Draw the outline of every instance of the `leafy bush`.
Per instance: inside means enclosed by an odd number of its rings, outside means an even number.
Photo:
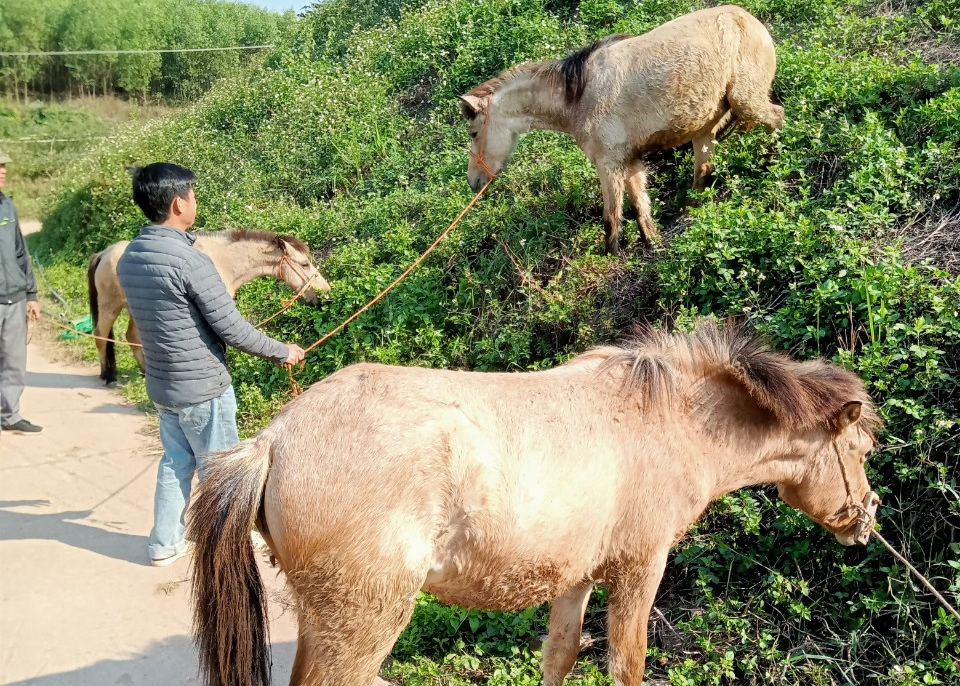
[[[960,284],[956,275],[904,258],[904,229],[960,203],[960,74],[955,2],[875,4],[857,0],[821,0],[812,3],[755,1],[745,4],[772,27],[781,63],[774,89],[788,116],[777,137],[756,130],[732,136],[718,146],[714,184],[700,195],[689,191],[692,153],[681,148],[653,167],[653,208],[668,239],[654,255],[602,256],[601,200],[595,171],[567,137],[536,132],[522,138],[512,165],[445,244],[393,294],[312,355],[300,381],[310,383],[359,360],[479,369],[519,370],[549,367],[596,343],[613,339],[639,318],[685,327],[696,316],[746,315],[779,348],[803,357],[828,356],[857,371],[867,382],[888,425],[868,471],[882,498],[883,533],[956,601],[960,591],[957,464],[960,451]],[[333,327],[398,275],[471,198],[464,179],[468,142],[454,96],[520,60],[556,57],[595,37],[616,31],[638,33],[695,7],[686,1],[433,0],[413,3],[330,0],[309,12],[263,68],[218,85],[201,103],[177,117],[107,145],[66,179],[37,244],[46,260],[82,263],[87,253],[136,232],[141,220],[131,202],[124,165],[169,158],[197,170],[201,227],[247,226],[295,232],[317,248],[333,292],[317,309],[299,305],[269,326],[275,337],[310,342]],[[762,488],[727,495],[678,546],[661,589],[649,672],[676,684],[948,684],[960,681],[960,628],[879,548],[841,550],[830,536]],[[407,683],[536,683],[529,637],[544,630],[541,611],[501,616],[441,607],[425,596],[389,670]],[[283,372],[250,357],[232,355],[245,431],[255,430],[283,402],[287,389]],[[270,282],[256,282],[240,293],[241,306],[254,320],[277,309],[284,291]],[[601,652],[583,662],[576,683],[603,683]]]

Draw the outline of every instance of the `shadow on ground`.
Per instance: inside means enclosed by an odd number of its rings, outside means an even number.
[[[91,665],[74,670],[12,682],[7,682],[7,686],[158,686],[200,684],[197,659],[192,640],[189,636],[174,636],[155,643],[142,654],[123,659],[102,660]],[[285,683],[289,678],[296,647],[294,642],[278,643],[273,646],[273,676],[275,684]]]
[[[93,514],[92,510],[45,513],[13,512],[9,508],[40,507],[47,505],[47,501],[37,500],[0,501],[0,541],[23,540],[52,540],[109,557],[141,565],[148,564],[146,550],[147,540],[145,535],[135,535],[118,531],[111,531],[101,527],[110,523],[87,524],[76,521],[88,518]]]

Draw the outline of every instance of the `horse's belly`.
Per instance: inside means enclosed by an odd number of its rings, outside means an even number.
[[[540,537],[536,540],[517,540],[523,537],[485,539],[467,535],[458,535],[448,542],[436,555],[423,588],[445,602],[475,608],[513,610],[540,604],[560,595],[571,587],[589,577],[597,563],[600,541],[590,535],[577,537],[566,542]]]
[[[571,574],[571,569],[550,561],[519,561],[508,565],[487,567],[480,565],[452,575],[445,570],[431,570],[424,586],[425,590],[437,596],[442,602],[466,607],[496,610],[516,610],[544,603],[555,598],[584,577],[583,572]]]

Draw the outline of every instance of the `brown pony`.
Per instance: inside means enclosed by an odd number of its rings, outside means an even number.
[[[309,246],[303,241],[291,235],[245,229],[217,232],[198,232],[194,247],[211,258],[232,298],[243,284],[259,277],[268,276],[279,278],[297,292],[310,281],[310,286],[303,293],[302,298],[310,304],[317,300],[317,290],[329,292],[330,286],[314,266]],[[95,325],[94,334],[106,338],[113,338],[113,325],[127,304],[117,277],[117,264],[130,242],[121,241],[90,257],[88,269],[88,288],[91,314]],[[116,381],[116,364],[114,343],[96,340],[100,362],[100,378],[109,383]],[[131,317],[126,333],[126,340],[131,343],[140,344],[139,330]],[[142,348],[134,346],[131,350],[141,370],[145,369]]]
[[[410,617],[420,589],[463,607],[512,610],[552,601],[548,639],[543,653],[544,685],[559,686],[576,660],[584,611],[594,583],[609,587],[608,622],[611,670],[617,685],[635,686],[643,680],[648,616],[670,549],[716,497],[750,485],[776,484],[782,497],[848,544],[853,541],[855,506],[871,489],[863,467],[877,420],[862,382],[851,372],[822,360],[799,362],[767,350],[739,329],[703,323],[692,336],[647,331],[625,346],[594,349],[552,370],[528,373],[478,373],[364,364],[347,367],[308,389],[254,437],[210,460],[189,518],[189,537],[196,545],[193,575],[196,637],[207,685],[262,686],[270,681],[264,593],[249,538],[254,519],[285,574],[299,608],[299,638],[291,686],[368,686]]]
[[[764,25],[742,8],[730,5],[698,11],[679,17],[639,37],[616,35],[599,41],[562,60],[523,65],[507,71],[460,97],[463,114],[470,122],[472,145],[467,181],[477,191],[495,174],[500,172],[515,148],[520,135],[532,129],[556,130],[571,135],[597,169],[602,187],[607,253],[618,253],[624,188],[635,210],[643,241],[648,245],[659,236],[651,215],[644,158],[651,152],[694,143],[694,189],[702,190],[713,167],[709,162],[717,133],[737,119],[750,125],[760,121],[771,131],[782,126],[784,111],[768,99],[777,64],[774,44]]]

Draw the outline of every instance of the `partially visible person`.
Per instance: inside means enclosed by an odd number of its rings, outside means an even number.
[[[159,466],[154,506],[154,524],[147,546],[153,566],[167,566],[186,554],[190,548],[184,538],[184,516],[189,503],[193,477],[207,455],[236,445],[239,441],[236,420],[237,406],[226,359],[226,345],[280,364],[296,364],[305,354],[299,346],[284,344],[261,333],[240,315],[209,256],[193,248],[195,236],[186,232],[195,224],[197,202],[193,188],[196,178],[193,172],[176,164],[156,163],[133,169],[133,198],[150,222],[130,244],[118,263],[117,274],[132,316],[140,332],[144,351],[147,394],[158,410],[163,454]]]
[[[1,190],[6,187],[7,167],[13,160],[0,150],[0,433],[38,434],[43,428],[23,418],[20,413],[20,399],[25,387],[28,332],[28,320],[36,321],[40,315],[36,284],[30,258],[13,203]]]

